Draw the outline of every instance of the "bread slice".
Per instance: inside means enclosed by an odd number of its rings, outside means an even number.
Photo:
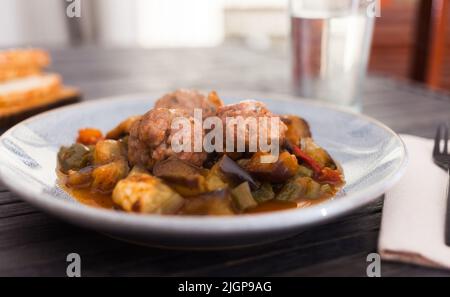
[[[80,93],[76,89],[63,86],[61,76],[53,73],[42,73],[43,68],[47,67],[50,63],[50,56],[46,51],[39,49],[14,49],[10,50],[0,51],[0,128],[4,128],[36,113],[58,106],[76,101],[80,99]]]
[[[28,105],[35,101],[40,101],[40,99],[50,97],[57,93],[61,87],[62,81],[60,75],[51,73],[49,74],[33,75],[18,79],[11,80],[1,83],[0,84],[0,108],[3,107],[24,105]]]
[[[0,70],[0,83],[10,80],[24,77],[32,75],[36,75],[41,73],[41,68],[37,67],[18,67],[20,68],[16,68],[4,69]]]
[[[62,87],[61,77],[57,74],[45,74],[35,75],[0,83],[0,127],[4,127],[27,117],[38,112],[57,106],[77,101],[80,97],[78,90],[68,87]]]
[[[50,63],[50,58],[49,53],[45,51],[40,49],[12,49],[8,50],[0,51],[0,70],[7,69],[25,67],[29,67],[42,68],[47,67]]]
[[[15,49],[11,50],[0,51],[0,83],[12,79],[19,78],[35,74],[39,74],[43,68],[48,66],[50,63],[50,56],[46,51],[38,49]]]

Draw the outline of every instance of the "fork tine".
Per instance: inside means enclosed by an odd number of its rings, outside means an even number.
[[[435,138],[434,142],[433,155],[436,155],[440,153],[440,146],[441,136],[442,124],[440,124],[437,129]]]
[[[444,126],[444,148],[443,152],[446,154],[448,154],[448,127],[446,123]]]

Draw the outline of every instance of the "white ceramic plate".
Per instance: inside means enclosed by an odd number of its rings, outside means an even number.
[[[91,207],[81,204],[59,188],[56,182],[56,154],[60,146],[72,144],[80,127],[97,127],[106,131],[128,116],[143,113],[152,107],[159,94],[139,94],[92,101],[61,108],[38,115],[13,127],[0,137],[0,177],[6,186],[37,207],[69,222],[100,231],[121,239],[138,243],[176,248],[224,248],[256,244],[271,241],[297,233],[302,229],[338,216],[364,205],[381,195],[400,178],[406,163],[406,151],[403,143],[397,134],[384,125],[368,117],[304,100],[288,100],[253,98],[266,103],[271,110],[280,114],[297,114],[309,121],[315,140],[328,151],[343,167],[347,183],[340,195],[334,199],[309,208],[280,211],[262,214],[243,215],[227,217],[199,217],[147,215],[138,215]],[[245,98],[227,98],[226,103],[235,102]]]

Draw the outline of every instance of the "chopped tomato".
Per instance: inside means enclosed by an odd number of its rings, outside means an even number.
[[[295,156],[302,160],[303,161],[313,169],[313,170],[316,174],[320,174],[322,169],[319,163],[317,162],[312,158],[304,152],[296,145],[290,144],[292,145],[290,145]]]
[[[95,145],[98,141],[103,139],[103,136],[101,131],[97,129],[91,128],[85,128],[80,130],[79,130],[78,134],[77,143],[80,143],[86,145]]]
[[[342,183],[342,179],[341,174],[338,170],[334,170],[327,167],[326,167],[322,169],[318,177],[318,180],[321,182],[325,182],[330,184],[334,184],[334,185]]]

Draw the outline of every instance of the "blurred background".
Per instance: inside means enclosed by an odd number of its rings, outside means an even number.
[[[287,51],[289,47],[289,31],[288,2],[284,0],[188,0],[79,0],[81,8],[81,17],[67,18],[66,13],[67,6],[77,0],[0,0],[0,47],[39,46],[54,48],[73,46],[93,46],[129,48],[171,48],[214,47],[224,44],[237,44],[259,51],[272,50]],[[369,65],[369,72],[420,81],[434,88],[450,90],[450,30],[448,26],[450,15],[450,4],[448,0],[381,0],[381,18],[376,18]]]

